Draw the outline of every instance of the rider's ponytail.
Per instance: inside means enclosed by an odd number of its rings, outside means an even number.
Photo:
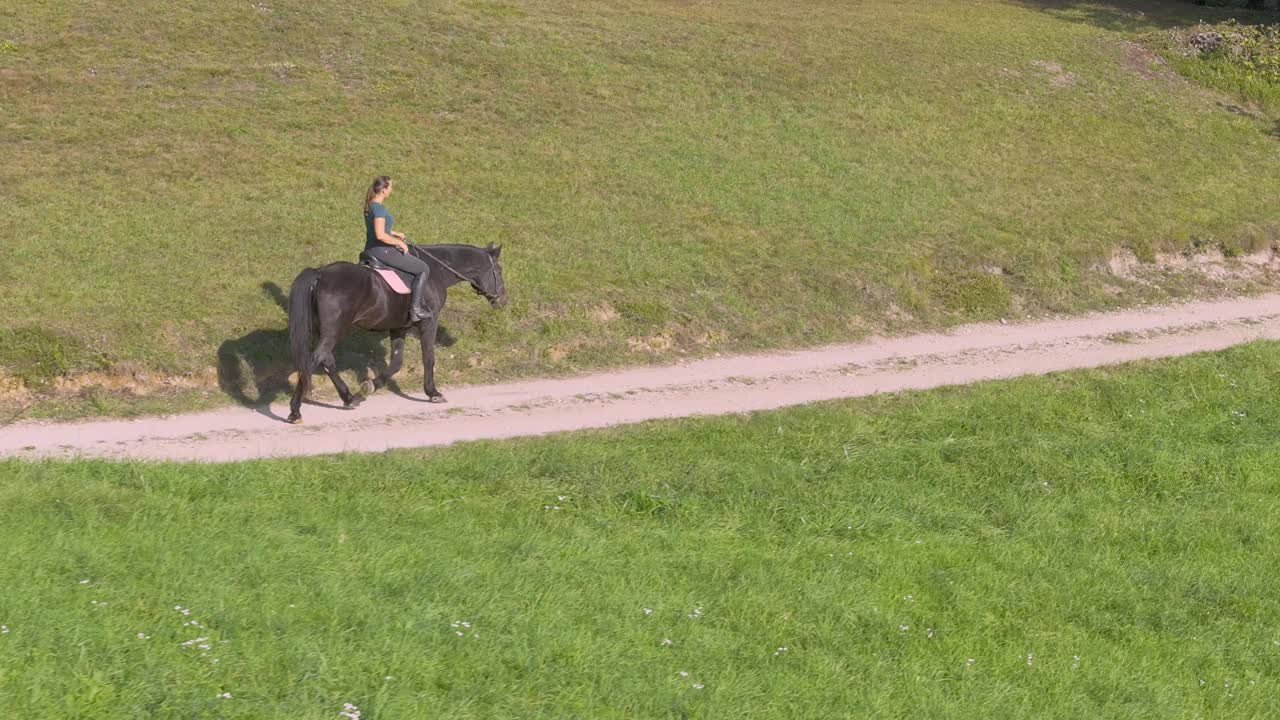
[[[364,202],[364,214],[368,217],[370,210],[370,205],[374,197],[388,188],[392,182],[390,176],[377,176],[374,180],[366,194]]]

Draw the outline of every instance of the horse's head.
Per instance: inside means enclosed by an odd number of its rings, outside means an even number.
[[[488,257],[488,268],[481,267],[471,286],[475,291],[488,299],[493,308],[503,308],[508,301],[502,269],[499,259],[502,248],[491,243],[481,251]]]

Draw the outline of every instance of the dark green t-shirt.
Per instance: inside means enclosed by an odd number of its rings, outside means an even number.
[[[382,203],[376,202],[372,202],[369,206],[369,212],[365,215],[366,233],[366,249],[388,245],[378,240],[376,234],[374,227],[374,218],[382,216],[385,220],[384,232],[390,233],[394,221],[392,216]]]

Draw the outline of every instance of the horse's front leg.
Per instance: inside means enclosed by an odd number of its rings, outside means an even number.
[[[424,391],[430,402],[437,403],[448,402],[445,398],[437,389],[435,385],[434,374],[435,352],[434,347],[438,324],[438,310],[435,316],[423,321],[420,325],[424,375]]]
[[[367,395],[371,395],[386,385],[395,374],[401,369],[403,362],[403,351],[407,328],[401,328],[390,331],[391,343],[391,353],[389,365],[385,373],[370,380],[366,380],[362,385],[363,392]]]

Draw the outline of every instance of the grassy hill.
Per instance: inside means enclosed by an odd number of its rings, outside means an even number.
[[[1275,119],[1264,112],[1229,112],[1230,101],[1159,69],[1125,40],[1129,35],[1228,12],[1189,5],[1038,2],[581,2],[214,2],[192,11],[174,3],[89,1],[0,7],[0,247],[0,368],[32,385],[67,372],[104,370],[116,375],[197,373],[247,362],[249,375],[278,377],[285,359],[279,293],[303,267],[353,258],[362,240],[358,204],[370,177],[386,172],[398,180],[391,206],[399,226],[418,242],[503,242],[513,305],[498,314],[463,296],[443,318],[455,346],[441,358],[444,383],[726,350],[806,344],[964,319],[1102,307],[1189,290],[1122,282],[1099,267],[1120,247],[1149,258],[1155,251],[1210,246],[1247,251],[1273,242],[1280,173]],[[344,363],[355,368],[372,347],[362,340]]]

